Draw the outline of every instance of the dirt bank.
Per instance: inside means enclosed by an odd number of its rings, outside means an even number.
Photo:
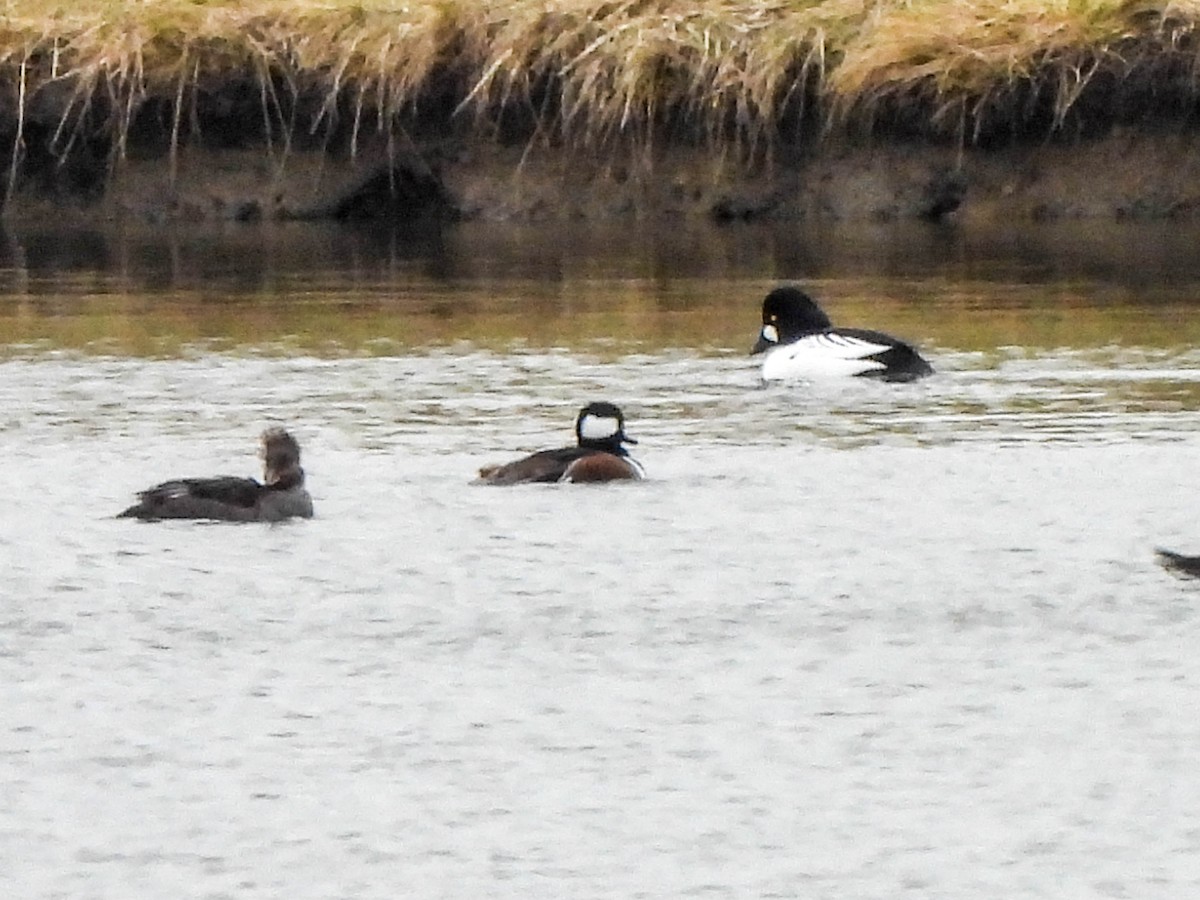
[[[430,217],[525,221],[706,216],[720,220],[765,219],[891,220],[923,217],[1010,221],[1073,218],[1129,219],[1192,218],[1200,211],[1200,141],[1196,133],[1161,130],[1117,130],[1104,137],[1077,141],[1023,142],[1000,148],[959,148],[922,140],[829,140],[804,148],[779,148],[772,159],[749,166],[701,148],[676,146],[654,151],[620,150],[605,154],[560,148],[503,145],[482,139],[363,141],[354,151],[265,147],[186,147],[171,153],[132,153],[113,165],[97,160],[91,172],[78,160],[29,167],[20,177],[4,213],[8,218],[48,214],[83,219],[133,218],[141,221],[377,218],[396,221]]]
[[[889,220],[951,217],[984,221],[1047,220],[1064,218],[1149,219],[1195,216],[1200,208],[1200,140],[1197,135],[1125,130],[1100,139],[1071,143],[1024,143],[1000,149],[956,148],[921,141],[827,142],[787,158],[748,169],[700,152],[675,149],[648,160],[578,158],[569,154],[535,153],[524,159],[486,147],[470,148],[438,167],[447,192],[462,214],[492,218],[593,218],[623,216],[705,216],[724,220],[767,219]]]

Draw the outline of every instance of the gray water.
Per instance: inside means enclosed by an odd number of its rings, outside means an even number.
[[[0,281],[1,572],[0,895],[76,898],[710,897],[936,898],[1191,897],[1200,885],[1198,583],[1174,580],[1153,563],[1154,545],[1200,552],[1191,491],[1200,422],[1200,351],[1193,341],[1200,272],[1168,252],[1178,234],[1045,232],[997,242],[921,231],[816,238],[747,231],[601,240],[466,228],[419,243],[242,232],[178,240],[104,236],[84,253],[15,236]],[[836,320],[894,330],[919,342],[940,373],[919,385],[760,386],[748,349],[762,291],[785,277],[811,283]],[[255,474],[257,432],[282,421],[300,437],[318,517],[277,526],[133,522],[111,518],[140,488],[173,475]],[[650,479],[637,485],[488,487],[469,484],[478,466],[569,441],[575,410],[596,397],[621,403]]]

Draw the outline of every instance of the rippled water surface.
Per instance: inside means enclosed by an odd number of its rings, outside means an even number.
[[[1200,886],[1199,582],[1176,581],[1154,565],[1154,545],[1200,552],[1193,494],[1200,411],[1200,272],[1186,231],[1082,228],[985,235],[893,227],[856,232],[539,230],[464,225],[433,236],[247,229],[211,234],[12,234],[0,251],[0,567],[5,599],[0,611],[0,887],[4,896],[81,898],[710,897],[1191,897]],[[780,280],[808,283],[837,322],[888,329],[919,342],[940,372],[918,385],[761,386],[749,356],[761,294]],[[277,526],[133,522],[111,518],[141,488],[173,475],[255,474],[257,432],[281,421],[300,437],[318,517]],[[596,397],[621,403],[650,480],[633,486],[488,488],[469,484],[478,466],[569,441],[575,410]]]

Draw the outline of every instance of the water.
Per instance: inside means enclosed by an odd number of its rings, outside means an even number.
[[[1200,795],[1195,770],[1200,585],[1173,579],[1153,564],[1153,545],[1200,552],[1190,493],[1200,418],[1199,269],[1170,253],[1187,235],[1048,231],[1010,238],[881,229],[847,237],[735,231],[565,235],[468,227],[416,245],[341,232],[105,236],[82,244],[16,236],[0,276],[0,485],[9,506],[1,520],[0,888],[9,897],[832,897],[1188,897],[1200,883]],[[760,294],[779,278],[804,278],[839,322],[878,326],[918,340],[940,374],[915,386],[761,387],[748,357]],[[254,474],[257,431],[278,420],[301,438],[318,518],[271,527],[113,520],[137,489],[175,474]],[[568,441],[575,409],[598,396],[621,402],[651,479],[635,486],[486,488],[469,484],[477,466]]]

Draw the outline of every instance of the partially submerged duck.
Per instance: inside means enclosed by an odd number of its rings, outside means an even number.
[[[765,353],[762,369],[763,381],[846,376],[872,378],[893,382],[907,382],[932,374],[934,368],[909,344],[884,333],[866,329],[834,327],[826,314],[809,295],[795,286],[782,286],[771,291],[762,303],[762,324],[759,337],[752,350],[753,354]]]
[[[581,409],[575,423],[577,445],[540,451],[510,463],[480,468],[478,481],[485,484],[502,485],[537,482],[604,482],[618,480],[640,480],[645,476],[642,466],[630,456],[624,445],[638,443],[624,433],[624,417],[619,407],[607,402],[594,402]]]
[[[1192,577],[1200,577],[1200,556],[1190,556],[1163,549],[1158,547],[1156,554],[1159,563],[1168,570],[1176,574]]]
[[[300,449],[297,441],[285,429],[276,427],[262,433],[260,454],[264,462],[263,484],[251,478],[227,476],[170,480],[139,493],[139,502],[120,513],[118,517],[132,517],[144,520],[177,519],[209,519],[229,521],[280,521],[293,517],[311,518],[313,514],[312,500],[305,486],[304,472],[300,465]]]

